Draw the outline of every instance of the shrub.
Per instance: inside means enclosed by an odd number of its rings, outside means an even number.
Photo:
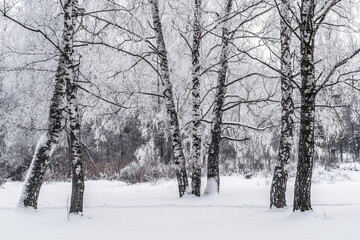
[[[175,168],[174,166],[162,163],[158,155],[155,150],[154,140],[150,138],[150,141],[138,149],[135,153],[137,160],[130,163],[130,164],[120,171],[119,179],[125,182],[130,184],[134,184],[140,182],[156,182],[157,180],[166,178],[167,179],[175,177]]]

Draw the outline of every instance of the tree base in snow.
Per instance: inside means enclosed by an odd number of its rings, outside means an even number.
[[[204,194],[209,195],[215,194],[219,194],[219,179],[211,178],[210,177],[207,181],[207,182]]]
[[[286,203],[286,189],[287,179],[288,175],[286,171],[279,166],[275,166],[274,174],[271,187],[270,196],[270,209],[273,206],[277,208],[284,208],[287,206]]]

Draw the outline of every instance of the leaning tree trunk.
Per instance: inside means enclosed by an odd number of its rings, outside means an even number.
[[[295,184],[294,201],[293,210],[307,211],[312,209],[311,206],[311,182],[314,153],[314,130],[315,108],[315,98],[316,94],[315,87],[315,77],[314,54],[314,7],[314,0],[302,0],[301,9],[301,24],[300,28],[301,46],[301,76],[302,80],[301,91],[301,114],[300,133],[299,146],[298,163]]]
[[[225,96],[226,88],[225,84],[226,82],[226,76],[228,65],[228,47],[230,39],[227,20],[224,20],[224,25],[222,29],[222,46],[220,60],[220,68],[218,72],[217,87],[212,115],[211,141],[209,147],[208,153],[207,170],[207,183],[205,191],[205,194],[219,193],[220,184],[219,169],[219,146],[221,139],[221,132],[223,109],[222,110]],[[227,3],[225,11],[225,17],[227,17],[231,10],[233,0],[227,0]]]
[[[20,206],[37,208],[37,205],[40,189],[44,180],[44,175],[51,156],[56,146],[59,142],[61,132],[63,128],[63,116],[66,82],[66,78],[71,77],[72,69],[71,55],[73,51],[72,46],[72,38],[74,30],[72,23],[71,17],[73,1],[69,0],[64,4],[64,21],[63,40],[60,47],[62,52],[59,61],[55,82],[55,87],[51,101],[49,117],[49,124],[47,132],[42,136],[38,142],[33,159],[28,172],[20,199],[19,204]]]
[[[37,207],[39,192],[44,180],[44,175],[51,156],[59,141],[61,132],[63,128],[63,111],[65,91],[65,82],[64,77],[65,73],[64,66],[64,57],[60,56],[55,82],[55,88],[53,91],[53,96],[51,100],[48,122],[48,129],[46,133],[42,135],[38,142],[31,164],[26,177],[21,196],[20,195],[19,205],[23,207],[32,207],[36,209]]]
[[[82,214],[83,210],[83,206],[84,182],[84,175],[82,163],[81,149],[80,136],[80,125],[78,108],[77,97],[77,86],[75,72],[75,63],[73,57],[73,49],[71,44],[71,50],[68,54],[69,59],[67,68],[69,71],[65,78],[66,82],[67,89],[66,90],[67,96],[69,124],[69,137],[72,168],[72,190],[70,208],[70,213],[78,214]],[[76,0],[69,1],[69,2],[71,14],[65,16],[65,20],[72,26],[73,30],[77,22],[75,22],[78,12],[78,1]],[[70,38],[73,39],[73,34]],[[74,31],[71,33],[74,34]]]
[[[193,32],[192,61],[192,84],[193,82],[192,91],[193,104],[192,115],[193,119],[192,134],[192,170],[193,168],[192,177],[192,194],[200,197],[201,183],[201,163],[200,159],[201,155],[201,136],[199,132],[199,128],[201,123],[201,117],[200,106],[201,102],[200,95],[200,64],[199,60],[200,54],[201,27],[201,0],[195,0],[194,21]]]
[[[173,149],[174,153],[175,163],[177,167],[177,177],[180,197],[182,197],[187,190],[188,186],[188,180],[186,170],[186,165],[180,134],[177,112],[176,112],[174,100],[172,90],[172,84],[170,78],[167,56],[167,52],[165,43],[162,31],[162,27],[159,13],[158,4],[158,0],[150,0],[152,8],[153,19],[154,29],[156,35],[157,49],[157,53],[159,57],[160,61],[160,67],[163,86],[163,93],[165,100],[166,108],[170,123],[170,129],[172,137]]]
[[[293,118],[294,108],[292,96],[293,89],[291,71],[290,39],[290,29],[288,25],[291,19],[289,10],[290,6],[290,0],[282,0],[279,5],[280,13],[282,17],[280,22],[281,26],[280,36],[281,46],[281,86],[282,96],[281,103],[282,107],[281,128],[281,134],[278,159],[274,171],[270,194],[270,209],[273,205],[278,208],[282,208],[286,207],[286,189],[288,173],[287,172],[286,165],[290,162],[291,147],[293,139]]]

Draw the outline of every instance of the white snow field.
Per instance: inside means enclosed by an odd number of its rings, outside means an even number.
[[[281,210],[269,210],[269,179],[258,177],[248,180],[240,176],[234,177],[221,177],[221,195],[205,196],[200,198],[189,196],[179,199],[177,193],[177,186],[175,181],[129,185],[115,181],[86,181],[84,216],[67,216],[67,203],[71,188],[71,183],[46,183],[42,188],[39,201],[38,210],[24,209],[17,209],[16,205],[22,188],[22,183],[16,182],[8,182],[0,190],[0,240],[96,240],[114,239],[129,240],[136,239],[140,240],[213,239],[242,239],[246,240],[263,239],[269,240],[276,239],[356,240],[360,240],[360,172],[352,171],[343,175],[337,171],[336,176],[342,180],[333,181],[333,173],[323,172],[314,173],[314,178],[321,179],[320,183],[315,181],[312,190],[312,199],[314,211],[305,213],[292,212],[293,184],[293,178],[289,181],[287,199],[289,208]]]

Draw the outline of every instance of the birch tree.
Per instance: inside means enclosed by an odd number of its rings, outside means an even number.
[[[321,78],[322,74],[317,77],[315,75],[315,63],[314,59],[315,43],[315,38],[326,17],[331,10],[340,3],[340,0],[336,0],[325,2],[323,6],[318,6],[320,10],[315,11],[316,4],[314,0],[302,0],[300,8],[300,17],[299,22],[300,32],[300,36],[297,35],[300,40],[300,50],[301,58],[300,62],[301,82],[301,86],[299,86],[301,99],[300,134],[298,153],[298,161],[296,178],[295,182],[293,210],[307,211],[312,210],[311,201],[311,186],[312,172],[314,161],[314,153],[315,107],[315,103],[316,97],[320,90],[328,86],[333,86],[341,81],[342,73],[336,81],[331,83],[331,80],[336,72],[350,60],[360,53],[359,47],[348,56],[336,62],[325,77]],[[321,84],[315,84],[321,80]],[[315,12],[319,15],[314,16]]]
[[[160,69],[163,87],[163,95],[165,99],[165,103],[168,117],[170,122],[170,129],[171,133],[174,152],[175,163],[177,167],[177,178],[179,190],[179,196],[182,197],[187,190],[188,186],[188,181],[186,169],[186,163],[182,143],[180,136],[179,123],[174,101],[173,92],[169,69],[168,64],[167,51],[162,30],[161,20],[159,13],[159,7],[158,0],[149,0],[152,8],[153,26],[156,35],[157,53],[160,60]]]
[[[52,154],[59,142],[60,138],[60,134],[63,128],[63,114],[65,91],[65,82],[64,75],[66,74],[65,65],[65,59],[63,55],[61,55],[59,60],[52,98],[49,112],[48,129],[46,133],[42,135],[37,144],[35,152],[29,169],[26,177],[22,193],[19,202],[20,206],[37,208],[37,205],[40,189],[44,180],[44,175]]]
[[[311,210],[311,203],[310,198],[311,192],[311,181],[313,164],[314,150],[314,131],[315,109],[315,74],[314,51],[314,14],[315,4],[314,0],[301,0],[300,17],[300,21],[301,60],[300,64],[301,70],[301,88],[300,92],[301,96],[301,111],[300,128],[299,151],[297,172],[295,184],[295,192],[293,209],[304,211]]]
[[[67,96],[69,113],[69,130],[70,146],[72,169],[72,189],[70,209],[70,213],[83,213],[83,206],[84,182],[84,173],[82,163],[81,149],[80,136],[80,124],[78,108],[77,97],[77,88],[76,84],[73,80],[68,82],[67,83]]]
[[[210,136],[210,144],[208,152],[207,182],[205,193],[208,194],[219,192],[220,177],[219,176],[219,146],[221,138],[221,132],[223,108],[224,100],[226,89],[225,82],[226,84],[226,77],[228,65],[228,52],[230,37],[230,33],[228,27],[228,19],[226,19],[231,11],[232,7],[233,0],[227,0],[226,2],[225,15],[224,13],[225,18],[222,29],[222,40],[220,60],[220,69],[218,70],[217,87],[215,97],[215,101],[212,114],[212,124]]]
[[[80,136],[80,124],[77,97],[77,82],[75,81],[77,77],[75,73],[75,65],[73,45],[74,32],[76,24],[76,19],[78,15],[78,0],[70,0],[68,4],[69,11],[65,11],[65,21],[69,28],[69,32],[71,40],[69,44],[68,60],[66,68],[69,69],[69,74],[65,76],[66,84],[66,90],[67,104],[69,123],[69,133],[72,170],[72,189],[70,209],[70,213],[78,214],[83,212],[84,177],[82,162]]]
[[[191,185],[192,189],[192,193],[197,196],[200,196],[201,184],[201,159],[200,161],[201,153],[201,137],[199,129],[201,122],[201,112],[200,105],[201,101],[200,94],[200,72],[201,66],[199,61],[200,55],[201,28],[201,0],[195,0],[193,31],[192,59],[192,99],[193,97],[192,112],[193,123],[192,130],[192,166],[193,170],[192,175],[192,181]]]
[[[48,130],[40,139],[37,144],[33,159],[26,177],[22,193],[19,202],[20,206],[37,208],[38,198],[41,186],[44,181],[44,175],[50,160],[52,154],[59,142],[61,132],[64,127],[63,112],[66,93],[66,83],[70,81],[74,77],[73,70],[72,54],[73,52],[73,36],[74,32],[73,21],[73,7],[76,1],[69,0],[64,3],[64,27],[62,39],[59,49],[61,52],[59,59],[54,88],[53,95],[50,106]]]
[[[293,132],[293,122],[294,106],[292,96],[293,89],[291,65],[290,40],[291,29],[287,26],[291,24],[290,4],[290,0],[280,0],[279,5],[279,14],[281,15],[280,26],[280,33],[281,55],[280,59],[281,63],[281,74],[280,78],[281,84],[281,104],[282,108],[281,117],[281,133],[279,151],[277,160],[274,171],[270,194],[270,209],[273,205],[278,208],[282,208],[286,206],[286,195],[285,197],[288,174],[286,167],[290,160]]]

